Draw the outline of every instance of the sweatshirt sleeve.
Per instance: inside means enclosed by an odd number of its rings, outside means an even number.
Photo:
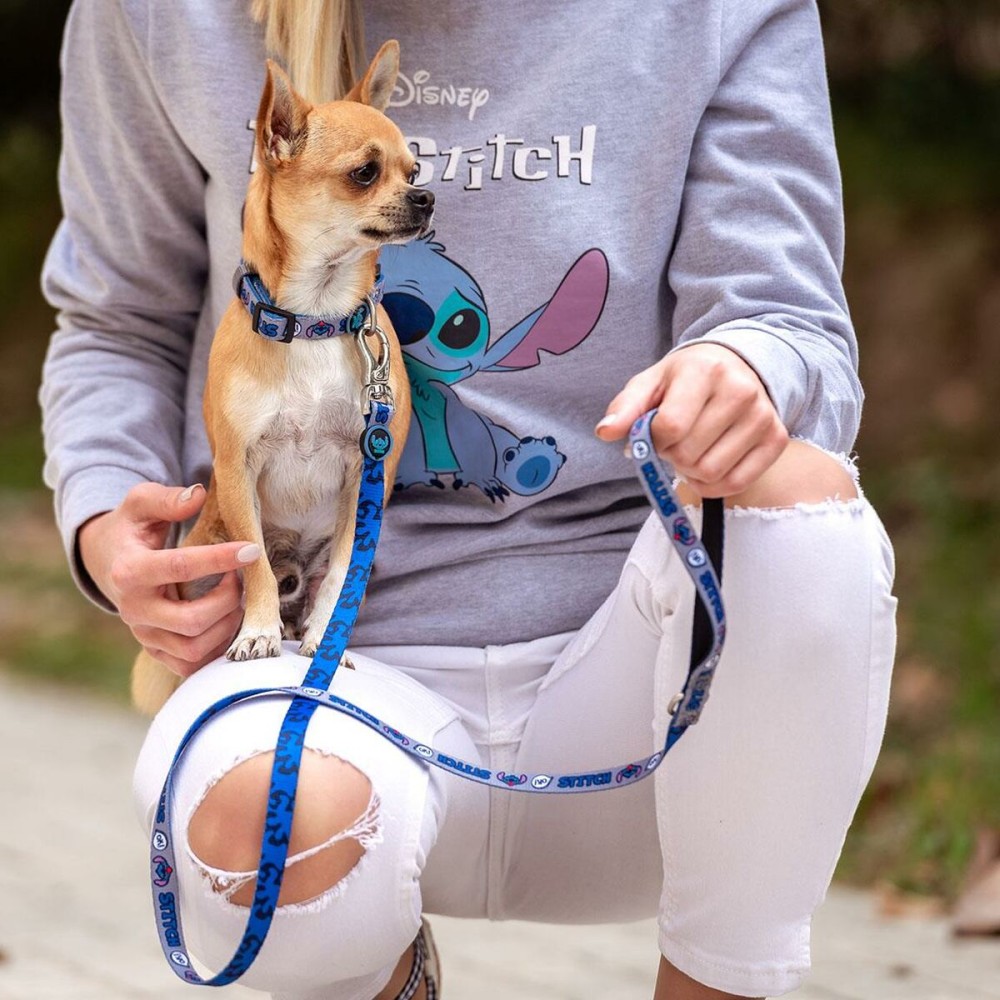
[[[48,252],[42,276],[43,292],[57,312],[57,329],[50,342],[40,391],[46,452],[45,481],[54,490],[56,516],[76,580],[91,599],[110,609],[75,557],[75,533],[86,520],[117,505],[132,486],[147,481],[178,485],[187,375],[195,323],[202,307],[207,263],[204,229],[204,172],[176,133],[159,99],[144,56],[144,39],[120,0],[77,0],[69,15],[63,44],[61,108],[64,141],[58,176],[64,216]]]
[[[723,0],[719,83],[699,125],[693,145],[677,237],[667,276],[676,299],[674,340],[677,350],[696,342],[715,342],[735,351],[757,371],[789,432],[834,451],[849,452],[857,432],[863,395],[857,375],[857,345],[842,289],[843,223],[840,175],[835,151],[821,32],[815,0]]]

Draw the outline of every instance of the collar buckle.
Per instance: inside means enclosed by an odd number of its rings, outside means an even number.
[[[291,343],[294,338],[297,326],[296,314],[260,300],[255,303],[252,313],[252,330],[268,339],[284,343]],[[279,330],[279,324],[283,322],[283,327]]]

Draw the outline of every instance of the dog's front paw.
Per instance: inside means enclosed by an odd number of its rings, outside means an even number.
[[[324,615],[314,609],[305,623],[304,630],[301,636],[301,642],[297,653],[304,657],[312,658],[315,654],[324,637],[329,619],[329,614]]]
[[[298,655],[311,659],[315,654],[319,644],[303,642],[299,645]],[[343,667],[352,670],[356,669],[350,658],[345,653],[339,662],[338,667]]]
[[[281,634],[278,628],[263,630],[245,627],[240,632],[226,653],[226,657],[231,660],[242,661],[253,659],[279,656],[281,652]]]

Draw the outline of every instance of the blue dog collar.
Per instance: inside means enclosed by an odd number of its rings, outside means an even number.
[[[246,308],[251,317],[253,331],[269,340],[290,343],[293,339],[320,340],[347,334],[356,334],[364,327],[369,318],[368,299],[375,307],[382,299],[384,282],[380,266],[376,264],[375,284],[369,296],[347,316],[313,316],[293,313],[277,306],[260,277],[245,261],[241,261],[233,277],[234,292]]]

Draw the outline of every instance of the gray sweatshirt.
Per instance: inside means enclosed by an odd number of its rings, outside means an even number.
[[[369,592],[354,638],[357,643],[478,645],[526,640],[579,627],[611,590],[647,508],[622,447],[598,442],[592,428],[627,378],[694,340],[726,345],[755,367],[790,432],[838,452],[851,450],[861,405],[856,346],[840,283],[843,213],[815,0],[578,0],[574,2],[443,0],[422,4],[372,0],[364,5],[370,51],[391,36],[402,43],[402,73],[388,113],[401,127],[438,202],[433,236],[383,253],[387,306],[404,346],[416,407]],[[92,599],[104,601],[73,559],[75,533],[85,519],[116,506],[137,482],[207,483],[211,460],[199,407],[212,331],[230,298],[265,52],[247,0],[77,0],[69,19],[63,53],[61,189],[65,216],[45,261],[44,290],[59,313],[42,386],[49,486],[74,572]]]

